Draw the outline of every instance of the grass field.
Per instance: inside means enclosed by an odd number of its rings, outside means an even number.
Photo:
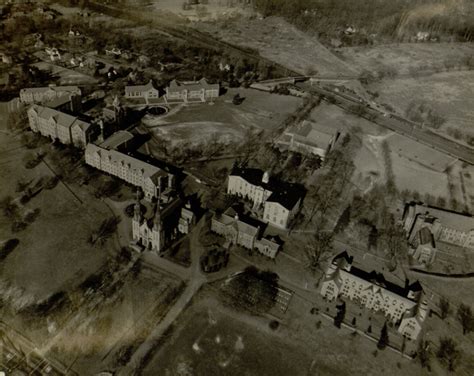
[[[388,68],[400,74],[407,74],[413,72],[417,72],[430,71],[438,69],[444,69],[447,63],[456,66],[462,66],[465,62],[467,57],[471,57],[474,52],[473,44],[465,43],[400,43],[374,46],[346,47],[338,49],[338,55],[349,64],[353,65],[359,69],[363,69],[375,71],[382,71]]]
[[[370,90],[378,92],[380,96],[377,101],[381,103],[388,103],[402,114],[405,114],[408,107],[411,103],[425,103],[434,110],[446,120],[439,130],[445,133],[448,128],[456,128],[463,132],[474,136],[474,71],[462,72],[441,73],[426,77],[422,77],[414,79],[410,78],[403,78],[384,81],[376,84],[370,85]]]
[[[11,226],[12,219],[0,214],[0,240],[16,237],[20,240],[20,245],[1,263],[2,277],[10,281],[26,292],[39,298],[43,298],[61,289],[68,289],[99,269],[107,259],[108,252],[114,247],[113,242],[108,242],[102,247],[93,247],[86,243],[92,229],[110,214],[102,202],[75,186],[73,191],[81,197],[82,205],[61,183],[51,190],[44,189],[21,208],[21,213],[36,209],[41,210],[38,218],[23,231],[12,233]],[[51,171],[42,163],[32,169],[26,169],[22,160],[26,152],[17,138],[7,134],[3,121],[0,130],[0,157],[1,163],[0,186],[0,198],[7,196],[19,197],[19,193],[15,192],[15,187],[18,180],[29,181],[45,176],[52,176]]]
[[[303,75],[317,72],[323,76],[352,76],[357,75],[358,69],[340,59],[318,41],[317,37],[305,33],[278,17],[274,17],[246,19],[242,17],[235,20],[210,23],[200,23],[195,25],[196,28],[201,29],[212,34],[218,38],[230,43],[255,49],[263,56]]]
[[[102,304],[93,312],[87,315],[79,326],[63,333],[54,350],[56,356],[66,362],[71,362],[75,360],[74,370],[80,374],[87,375],[95,374],[105,369],[112,369],[122,362],[124,355],[127,351],[132,352],[135,347],[145,340],[149,332],[160,320],[167,311],[179,286],[178,281],[155,271],[151,272],[142,272],[137,276],[128,276],[120,290]]]
[[[306,375],[311,366],[311,359],[308,351],[302,348],[293,346],[279,336],[269,332],[269,328],[261,330],[260,326],[264,326],[266,320],[250,317],[241,317],[219,306],[216,301],[208,301],[204,305],[202,301],[189,308],[179,320],[176,331],[165,345],[157,353],[145,370],[144,375],[171,375],[187,369],[187,374],[204,375],[272,375],[278,376],[289,375]],[[211,303],[209,310],[205,305]]]
[[[247,130],[252,129],[260,129],[266,131],[270,131],[278,127],[287,116],[296,110],[298,106],[302,103],[302,99],[290,96],[277,95],[250,89],[238,88],[240,89],[231,89],[224,95],[218,98],[213,105],[207,104],[199,104],[180,107],[170,111],[169,115],[153,118],[149,116],[144,119],[144,124],[153,130],[155,134],[173,143],[188,142],[195,144],[205,143],[212,137],[216,137],[222,142],[230,143],[242,140]],[[232,104],[232,98],[237,94],[246,99],[239,105]]]

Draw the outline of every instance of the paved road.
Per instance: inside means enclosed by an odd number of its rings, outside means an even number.
[[[474,165],[474,149],[445,138],[432,132],[428,129],[422,128],[420,124],[416,123],[397,115],[393,114],[385,116],[382,110],[361,104],[357,98],[338,92],[336,92],[316,85],[304,88],[309,92],[321,95],[335,99],[340,107],[350,111],[354,108],[354,105],[364,106],[365,114],[363,117],[377,124],[414,140],[464,162]]]
[[[203,250],[198,238],[199,238],[200,230],[205,222],[203,217],[193,230],[190,236],[190,244],[192,245],[191,254],[191,267],[187,269],[173,263],[163,258],[155,258],[154,265],[187,280],[186,288],[164,317],[145,340],[134,353],[129,362],[126,366],[120,369],[117,375],[131,375],[140,367],[148,354],[153,351],[156,344],[163,336],[185,308],[204,283],[206,283],[206,277],[201,273],[199,260]]]

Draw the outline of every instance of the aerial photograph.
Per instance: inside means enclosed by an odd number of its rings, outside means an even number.
[[[474,0],[0,0],[0,376],[474,376]]]

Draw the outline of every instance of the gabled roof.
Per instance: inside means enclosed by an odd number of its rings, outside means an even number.
[[[200,79],[202,80],[196,81],[182,81],[172,80],[169,85],[169,89],[173,91],[180,91],[182,90],[195,91],[203,89],[208,90],[219,90],[219,84],[209,84],[205,78]]]
[[[147,92],[151,90],[157,90],[154,86],[152,81],[150,80],[147,84],[143,85],[134,85],[126,86],[125,89],[125,93],[136,92]]]
[[[468,214],[462,213],[457,212],[435,207],[427,205],[423,205],[412,203],[407,206],[414,206],[415,210],[415,216],[420,215],[431,216],[439,220],[442,225],[460,231],[464,232],[468,232],[474,229],[474,217]]]
[[[90,124],[81,120],[76,117],[70,115],[50,108],[38,105],[34,105],[30,107],[30,110],[34,110],[37,114],[38,117],[46,120],[53,119],[56,123],[59,126],[67,128],[70,128],[74,126],[79,126],[83,130],[87,130],[90,126]]]
[[[268,197],[267,202],[275,202],[280,204],[288,210],[292,210],[295,206],[299,199],[303,197],[305,192],[303,187],[299,184],[283,182],[271,176],[270,175],[268,183],[264,183],[262,180],[264,174],[263,170],[251,168],[242,168],[234,166],[230,174],[232,176],[238,176],[255,186],[258,186],[273,193]]]
[[[323,149],[326,149],[331,142],[334,138],[339,132],[337,129],[326,127],[325,126],[308,121],[304,120],[304,121],[294,127],[285,133],[285,135],[289,135],[293,137],[298,142],[304,143],[309,145]]]
[[[167,175],[167,173],[159,168],[155,166],[118,151],[111,149],[112,150],[105,149],[99,146],[90,143],[86,147],[85,153],[89,155],[96,153],[100,154],[102,158],[110,158],[112,163],[123,164],[128,165],[130,169],[134,170],[141,175],[146,179],[149,178],[154,184],[158,184],[158,177],[161,176]]]
[[[383,274],[374,270],[369,272],[363,270],[352,265],[353,259],[346,251],[344,251],[333,258],[332,263],[337,264],[340,270],[350,274],[380,287],[395,294],[413,301],[414,299],[408,297],[410,291],[415,293],[423,291],[421,284],[417,281],[411,284],[407,280],[404,287],[386,280]],[[344,269],[344,263],[350,267]]]
[[[82,91],[76,86],[56,86],[52,85],[52,86],[41,87],[25,88],[21,89],[19,93],[41,93],[46,92],[52,90],[52,91],[68,93],[72,93],[76,92],[80,93]]]

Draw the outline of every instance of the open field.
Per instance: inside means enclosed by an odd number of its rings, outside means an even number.
[[[143,121],[145,125],[152,129],[155,134],[173,143],[188,142],[195,144],[205,143],[212,137],[216,137],[222,142],[228,143],[241,140],[248,129],[261,129],[265,131],[270,131],[277,128],[286,117],[297,109],[302,102],[302,98],[272,94],[251,89],[238,88],[240,89],[229,89],[227,93],[217,99],[213,105],[207,104],[198,104],[180,107],[170,111],[169,115],[154,117],[147,116]],[[239,105],[232,104],[232,98],[237,94],[246,99]]]
[[[417,363],[397,356],[389,350],[379,351],[373,356],[377,344],[359,335],[352,335],[352,330],[335,328],[331,320],[324,317],[320,314],[312,315],[310,311],[314,303],[295,295],[290,302],[289,309],[281,321],[279,328],[273,332],[268,325],[271,319],[238,312],[230,309],[218,301],[213,290],[206,289],[195,297],[192,304],[180,317],[166,343],[159,348],[144,371],[143,375],[171,375],[181,370],[198,375],[329,375],[398,375],[402,372],[408,376],[429,374],[419,368]]]
[[[107,256],[114,246],[112,240],[101,247],[92,247],[86,241],[92,229],[96,228],[110,214],[103,203],[76,186],[73,191],[82,199],[82,205],[60,182],[51,190],[44,189],[23,206],[20,203],[20,212],[24,214],[35,209],[40,209],[39,214],[35,221],[22,231],[13,234],[11,229],[12,219],[6,218],[1,213],[0,224],[0,240],[16,237],[20,240],[20,245],[2,262],[2,277],[10,281],[26,292],[40,298],[44,298],[55,292],[72,287],[97,270],[106,262]],[[20,180],[28,182],[38,178],[52,176],[51,171],[42,163],[32,169],[26,169],[22,160],[27,151],[21,145],[18,138],[5,133],[5,123],[2,122],[0,132],[0,151],[1,165],[0,198],[7,196],[19,197],[20,193],[15,192],[15,184]]]
[[[395,79],[370,85],[370,90],[380,93],[377,101],[381,103],[388,103],[402,114],[405,114],[408,107],[411,103],[425,103],[443,117],[446,121],[439,130],[445,133],[448,128],[454,128],[470,135],[474,135],[474,131],[473,127],[474,121],[474,71],[462,72],[441,73],[428,77],[422,77],[414,79]]]
[[[201,6],[202,11],[197,11],[197,6],[190,7],[190,9],[184,10],[181,2],[174,0],[155,0],[148,3],[150,3],[146,9],[171,12],[191,20],[202,20],[230,18],[240,14],[249,15],[253,14],[253,11],[251,7],[228,6],[226,1],[216,0],[211,0]]]
[[[55,345],[53,352],[57,357],[67,363],[74,362],[74,368],[80,375],[91,375],[107,369],[113,369],[126,360],[126,353],[131,353],[146,337],[150,331],[161,319],[168,309],[170,303],[176,296],[179,291],[179,281],[154,271],[150,272],[142,272],[137,276],[129,274],[120,289],[91,313],[87,315],[78,327],[71,328],[61,333],[61,336]]]
[[[58,85],[74,85],[95,84],[98,82],[97,79],[74,70],[62,67],[51,63],[45,62],[38,62],[40,63],[31,64],[41,70],[50,72],[52,76],[59,77]]]
[[[144,375],[167,375],[185,368],[190,374],[203,375],[291,375],[306,375],[311,366],[311,359],[309,353],[302,348],[293,346],[279,336],[269,333],[269,329],[265,325],[267,320],[236,314],[218,305],[216,301],[212,298],[209,310],[202,301],[190,307],[179,320],[176,331],[169,340],[157,353],[145,370]],[[271,346],[268,345],[271,340]]]
[[[388,69],[400,74],[404,74],[421,72],[433,72],[441,69],[445,69],[446,65],[456,67],[463,67],[470,56],[474,55],[474,47],[468,43],[399,43],[365,47],[343,47],[338,49],[338,55],[346,62],[362,70],[365,69],[371,71],[385,71]]]
[[[358,74],[358,68],[354,68],[337,57],[328,49],[319,42],[316,36],[305,33],[278,17],[268,17],[264,19],[255,18],[251,19],[241,17],[231,21],[226,20],[221,22],[217,21],[213,23],[196,23],[194,27],[207,32],[222,40],[236,45],[253,48],[258,51],[260,55],[284,66],[303,75],[316,72],[323,76],[353,76]]]

